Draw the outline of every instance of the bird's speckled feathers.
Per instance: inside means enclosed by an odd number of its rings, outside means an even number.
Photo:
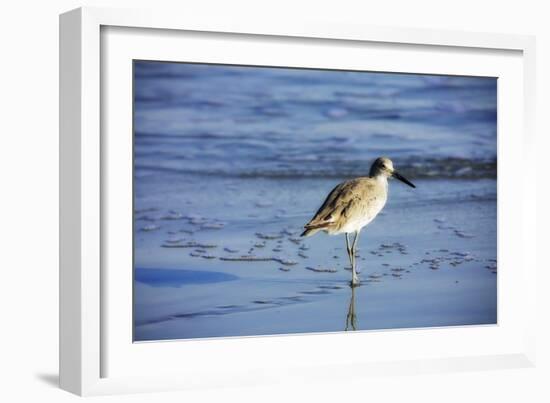
[[[380,179],[369,177],[361,177],[340,183],[331,191],[322,205],[312,219],[304,226],[306,229],[303,235],[311,235],[320,230],[326,231],[330,234],[334,234],[346,232],[354,232],[358,226],[362,227],[372,220],[380,211],[384,207],[387,197],[387,181],[385,179]]]

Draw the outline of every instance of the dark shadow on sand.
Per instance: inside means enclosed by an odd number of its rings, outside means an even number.
[[[220,272],[205,271],[185,270],[159,269],[143,268],[135,268],[135,281],[155,287],[178,287],[189,284],[202,284],[213,283],[236,280],[238,277],[234,275]]]

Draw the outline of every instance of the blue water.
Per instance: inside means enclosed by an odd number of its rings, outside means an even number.
[[[229,281],[237,279],[237,277],[229,274],[209,271],[185,270],[155,269],[150,268],[135,268],[135,282],[146,284],[155,287],[179,287],[183,285],[194,284],[208,284],[218,282]]]
[[[497,134],[496,79],[487,78],[246,67],[139,61],[134,63],[134,149],[135,153],[134,198],[134,333],[135,341],[350,330],[348,314],[352,301],[355,307],[354,327],[358,330],[489,324],[497,323],[497,215],[496,148]],[[416,190],[391,180],[389,201],[381,214],[362,233],[359,244],[362,285],[352,293],[343,237],[320,234],[301,240],[298,235],[329,192],[340,180],[367,175],[372,161],[383,154],[391,158],[398,170],[417,185]]]
[[[138,175],[161,171],[245,177],[267,176],[286,177],[300,176],[341,177],[363,175],[368,171],[368,163],[380,155],[389,155],[399,168],[417,177],[496,177],[496,78],[486,78],[269,68],[239,67],[177,63],[135,62],[135,145],[136,171]]]

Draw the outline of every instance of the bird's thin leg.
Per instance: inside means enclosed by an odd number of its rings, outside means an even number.
[[[350,261],[350,264],[353,268],[352,248],[351,250],[349,239],[348,233],[345,233],[346,241],[346,247],[348,255],[348,257]]]
[[[353,258],[352,269],[352,286],[358,285],[359,283],[359,279],[357,275],[356,266],[356,247],[359,236],[360,231],[356,231],[356,233],[353,241],[351,253]]]

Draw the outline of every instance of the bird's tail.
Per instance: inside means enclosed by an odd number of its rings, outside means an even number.
[[[315,228],[308,228],[303,231],[303,233],[299,236],[304,237],[311,236],[318,232],[321,229]]]
[[[305,231],[299,236],[304,237],[311,236],[323,229],[327,227],[330,223],[321,223],[323,224],[312,225],[310,224],[305,226]]]

